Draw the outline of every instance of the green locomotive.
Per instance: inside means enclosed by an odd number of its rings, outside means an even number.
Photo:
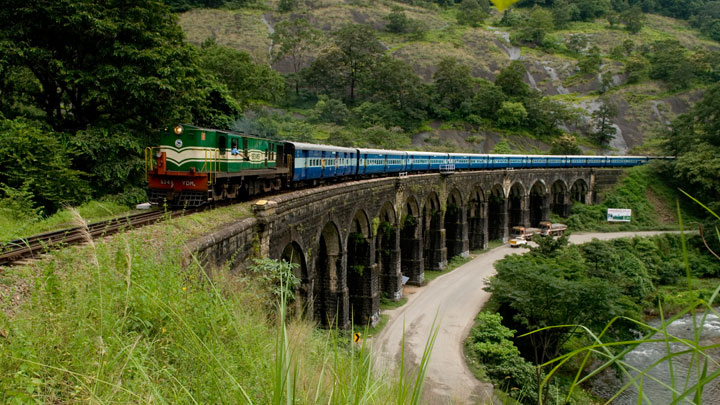
[[[201,128],[189,125],[178,125],[172,128],[168,128],[162,133],[159,146],[146,149],[146,168],[148,177],[150,201],[160,203],[164,201],[173,206],[197,207],[211,201],[216,201],[280,189],[290,173],[288,162],[289,158],[285,153],[285,146],[283,142],[254,137],[243,133]]]

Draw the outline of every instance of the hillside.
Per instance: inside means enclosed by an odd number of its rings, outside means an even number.
[[[600,99],[603,85],[610,88],[604,94],[617,105],[618,113],[613,123],[617,131],[610,143],[611,153],[624,153],[633,148],[637,149],[679,114],[686,112],[693,103],[701,98],[703,84],[695,83],[683,89],[672,89],[665,82],[644,77],[637,83],[629,84],[628,65],[633,62],[634,55],[618,55],[617,46],[630,39],[634,50],[650,48],[656,41],[677,40],[686,49],[713,51],[719,49],[718,43],[703,38],[684,21],[647,13],[644,26],[638,33],[632,34],[618,26],[611,28],[605,18],[587,22],[572,22],[565,28],[548,33],[546,41],[554,43],[553,48],[544,50],[531,44],[518,44],[510,38],[519,30],[514,27],[499,27],[502,15],[491,9],[491,15],[478,27],[459,25],[456,19],[457,8],[419,7],[393,1],[336,1],[326,0],[301,6],[292,14],[278,12],[275,2],[267,2],[262,8],[229,10],[225,9],[195,9],[180,15],[180,22],[189,42],[199,44],[212,37],[221,45],[248,52],[256,63],[268,64],[277,48],[269,38],[274,26],[285,19],[305,16],[324,36],[323,45],[317,47],[305,67],[327,47],[331,33],[347,23],[365,24],[371,26],[385,48],[385,53],[408,63],[425,83],[430,83],[440,61],[450,57],[469,67],[473,77],[494,81],[501,70],[515,60],[521,61],[526,70],[524,80],[530,87],[579,112],[573,119],[559,124],[561,131],[582,134],[579,143],[587,151],[602,152],[586,137],[593,131],[591,116],[601,105]],[[504,131],[489,126],[447,125],[440,121],[431,122],[423,131],[416,131],[413,140],[415,146],[457,148],[488,152],[501,140],[506,140],[514,150],[531,152],[549,149],[549,139],[537,139],[532,132],[518,135],[516,131]],[[421,39],[409,34],[387,32],[389,13],[401,9],[410,21],[419,21],[426,31]],[[582,74],[578,66],[590,47],[597,46],[602,56],[600,68],[595,72]],[[272,61],[272,67],[282,73],[291,73],[292,67],[286,58]],[[579,52],[573,53],[567,49],[568,40],[580,36],[586,42]],[[513,12],[519,15],[529,14],[530,9],[516,7]]]

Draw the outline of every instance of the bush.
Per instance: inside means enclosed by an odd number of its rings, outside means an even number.
[[[74,157],[79,151],[63,141],[64,135],[44,129],[42,124],[18,118],[14,120],[0,120],[0,127],[0,165],[0,183],[4,190],[5,200],[4,205],[19,208],[24,215],[32,215],[36,207],[40,208],[45,215],[53,213],[63,206],[82,203],[90,197],[91,192],[87,179],[87,174],[72,168]]]

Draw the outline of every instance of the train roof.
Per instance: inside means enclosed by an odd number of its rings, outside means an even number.
[[[408,155],[430,156],[438,156],[442,155],[443,156],[447,156],[448,154],[449,153],[434,152],[414,151],[407,151]]]
[[[403,154],[407,155],[409,153],[406,151],[386,150],[380,149],[375,149],[359,148],[358,150],[360,154],[365,153],[377,154],[390,155],[394,155]]]
[[[317,144],[305,143],[301,142],[285,141],[289,144],[292,144],[296,149],[309,150],[325,151],[334,152],[357,153],[357,149],[353,148],[333,146],[331,145]]]

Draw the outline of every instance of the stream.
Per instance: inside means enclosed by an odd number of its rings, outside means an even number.
[[[684,354],[673,358],[671,374],[668,362],[664,362],[654,367],[649,374],[666,384],[671,386],[671,376],[674,376],[676,390],[681,392],[695,384],[698,374],[697,356],[694,360],[690,354]],[[648,368],[667,354],[665,343],[643,343],[625,356],[625,360],[628,364],[641,370]],[[643,392],[649,401],[645,401],[641,403],[664,404],[672,403],[673,397],[671,391],[657,382],[645,377],[643,385]],[[607,398],[622,387],[620,380],[613,378],[615,372],[610,372],[592,382],[592,391],[601,396]],[[720,319],[713,314],[709,314],[702,329],[700,345],[710,345],[720,343]],[[673,322],[667,329],[669,333],[679,338],[693,340],[693,324],[691,315],[686,315]],[[715,379],[704,387],[702,399],[703,405],[720,404],[720,379]],[[621,405],[638,404],[638,390],[632,386],[611,403]],[[720,349],[714,349],[707,352],[712,358],[708,365],[708,375],[718,368],[712,363],[720,361]],[[669,349],[674,353],[685,350],[687,346],[672,342]],[[692,394],[677,403],[692,403]],[[650,326],[658,327],[660,323],[659,319],[649,322]],[[699,324],[704,314],[700,313],[695,316]],[[662,338],[661,334],[654,338]]]

